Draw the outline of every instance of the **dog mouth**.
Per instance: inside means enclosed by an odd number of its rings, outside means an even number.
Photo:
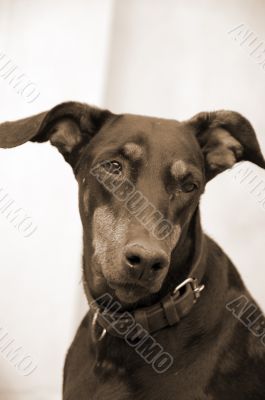
[[[116,295],[122,302],[127,303],[133,303],[144,297],[146,297],[149,293],[149,289],[143,286],[138,283],[132,282],[120,282],[108,281],[108,284],[110,288],[114,290]]]

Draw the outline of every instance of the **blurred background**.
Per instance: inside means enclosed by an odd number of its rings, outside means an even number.
[[[251,55],[256,45],[265,41],[265,3],[261,0],[223,0],[115,0],[0,0],[0,52],[6,55],[35,84],[40,95],[31,103],[17,92],[0,73],[0,122],[28,116],[50,108],[63,101],[76,100],[108,108],[117,113],[128,112],[180,119],[189,118],[198,112],[225,108],[239,111],[252,122],[265,155],[265,68],[257,62],[262,60],[263,46]],[[26,355],[30,355],[37,368],[26,377],[6,358],[0,343],[0,400],[52,400],[61,398],[62,373],[65,354],[87,307],[81,284],[81,244],[82,234],[77,202],[77,185],[71,170],[56,149],[47,144],[28,144],[9,151],[0,150],[0,197],[4,193],[26,212],[37,226],[36,232],[26,239],[0,212],[0,332]],[[265,209],[251,185],[236,178],[233,171],[221,174],[209,184],[201,202],[203,227],[221,245],[236,264],[248,287],[265,310],[264,276],[264,239]],[[244,167],[251,170],[261,188],[265,186],[265,172],[246,162]],[[254,44],[244,42],[244,36],[248,29],[257,39]],[[245,30],[238,39],[241,23]]]

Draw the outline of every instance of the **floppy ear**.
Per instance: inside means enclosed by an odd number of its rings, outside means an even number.
[[[248,160],[265,169],[265,162],[263,157],[253,128],[248,120],[238,113],[231,111],[221,110],[214,112],[202,112],[196,115],[188,122],[195,131],[195,134],[200,145],[205,158],[206,179],[209,180],[219,173],[231,167],[237,162],[243,160]]]
[[[102,110],[77,102],[66,102],[55,107],[50,111],[41,113],[31,117],[12,122],[7,122],[0,124],[0,148],[10,148],[18,146],[28,141],[37,142],[44,142],[50,140],[51,144],[57,147],[64,157],[66,161],[70,163],[74,168],[85,144],[87,144],[94,135],[113,114],[106,110]]]

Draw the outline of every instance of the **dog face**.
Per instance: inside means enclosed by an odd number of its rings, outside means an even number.
[[[98,295],[112,289],[121,302],[132,303],[160,290],[171,263],[171,254],[177,246],[184,228],[189,222],[196,208],[205,183],[204,164],[200,147],[191,129],[175,121],[129,115],[123,115],[106,125],[89,143],[80,161],[77,177],[80,190],[80,211],[84,229],[84,248],[88,248],[85,258],[85,269],[88,273],[87,279],[93,292]]]
[[[64,157],[72,166],[79,185],[79,205],[84,233],[84,278],[94,298],[108,292],[115,296],[122,304],[131,305],[149,298],[160,291],[174,265],[176,259],[180,258],[183,251],[183,243],[196,210],[206,182],[222,171],[233,166],[238,160],[249,160],[264,168],[265,164],[253,129],[247,120],[237,113],[224,111],[198,114],[190,120],[184,122],[132,115],[117,115],[78,103],[65,103],[48,112],[20,121],[0,125],[0,147],[12,147],[23,143],[28,140],[42,142],[48,140],[57,147]]]

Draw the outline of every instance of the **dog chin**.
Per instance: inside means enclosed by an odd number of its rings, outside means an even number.
[[[132,304],[138,302],[138,301],[143,299],[149,295],[150,293],[148,289],[138,285],[121,285],[117,284],[109,283],[110,288],[112,288],[118,300],[124,304]]]
[[[115,294],[116,296],[122,303],[127,304],[131,304],[135,303],[144,298],[148,296],[149,292],[146,290],[143,291],[143,289],[141,292],[134,289],[135,290],[128,290],[125,288],[120,288],[115,290]]]
[[[112,293],[116,296],[117,300],[126,305],[130,305],[134,303],[138,303],[147,300],[151,296],[159,292],[160,288],[161,290],[162,283],[161,281],[153,282],[153,284],[149,286],[144,286],[137,283],[122,282],[110,280],[105,280],[107,281],[107,285],[110,289]]]

